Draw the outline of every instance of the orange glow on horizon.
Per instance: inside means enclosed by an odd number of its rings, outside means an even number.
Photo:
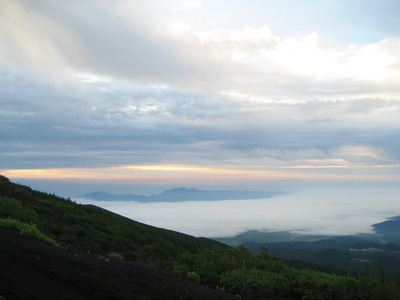
[[[89,168],[85,169],[77,168],[43,169],[25,169],[1,170],[0,173],[5,176],[11,178],[58,180],[110,181],[117,181],[164,182],[168,181],[183,182],[191,182],[202,181],[200,182],[251,180],[323,180],[375,180],[379,181],[383,180],[395,182],[400,181],[400,175],[394,174],[390,172],[387,174],[377,173],[373,170],[387,168],[400,167],[398,166],[354,166],[350,167],[346,166],[320,166],[305,165],[291,166],[266,166],[259,165],[245,166],[241,169],[230,166],[225,166],[218,168],[205,167],[185,165],[127,165],[104,168]],[[346,167],[349,171],[338,173],[332,173],[328,170],[339,169],[346,169]],[[371,168],[371,172],[356,172],[360,168]]]

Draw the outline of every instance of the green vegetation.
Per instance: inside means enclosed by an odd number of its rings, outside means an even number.
[[[394,239],[395,235],[391,234],[394,243],[388,243],[381,234],[365,234],[354,236],[326,236],[294,234],[289,232],[264,232],[253,230],[238,235],[234,237],[218,238],[217,240],[231,246],[236,246],[243,244],[253,253],[257,253],[262,246],[267,246],[270,253],[274,254],[283,259],[287,260],[292,265],[297,267],[345,274],[349,273],[355,275],[368,263],[372,266],[371,271],[374,276],[380,276],[381,271],[375,266],[380,263],[384,269],[386,279],[393,282],[399,281],[400,275],[400,239]],[[392,220],[374,225],[374,227],[380,227],[380,233],[386,232],[386,236],[391,232],[398,232],[398,222],[394,217]]]
[[[122,256],[120,253],[114,252],[112,252],[108,254],[109,257],[114,258],[120,260],[124,260],[123,254]]]
[[[157,228],[136,222],[94,206],[77,204],[50,194],[38,192],[22,185],[11,183],[7,178],[0,176],[0,225],[15,228],[23,235],[35,237],[52,244],[64,247],[76,247],[96,254],[99,259],[111,258],[140,261],[187,276],[191,279],[233,294],[256,296],[254,297],[271,296],[289,297],[303,299],[353,299],[357,300],[400,299],[400,285],[386,282],[382,265],[376,267],[380,269],[379,276],[373,277],[368,268],[356,276],[330,274],[313,270],[294,268],[269,253],[269,249],[263,247],[255,254],[242,244],[236,249],[209,239],[194,237],[172,231]]]
[[[372,278],[368,272],[364,272],[357,276],[331,274],[310,270],[300,270],[289,266],[283,261],[275,257],[269,257],[266,247],[262,248],[258,254],[254,255],[244,246],[240,244],[239,249],[214,247],[210,249],[203,249],[195,253],[184,253],[178,257],[175,263],[174,271],[189,276],[198,277],[202,283],[233,294],[252,296],[274,296],[304,299],[331,300],[386,299],[400,299],[400,285],[386,283],[382,277]]]
[[[200,283],[201,281],[200,277],[196,272],[192,271],[193,272],[188,272],[187,275],[187,277],[191,279],[192,280],[196,281],[196,282]]]
[[[151,264],[160,267],[168,269],[177,255],[185,251],[194,252],[203,247],[211,247],[216,245],[223,246],[221,243],[207,239],[194,237],[172,231],[165,230],[139,223],[92,205],[80,205],[68,200],[49,194],[36,191],[26,186],[12,183],[6,177],[0,176],[0,218],[4,219],[11,218],[35,227],[39,231],[58,242],[62,247],[75,247],[84,249],[91,253],[106,256],[110,253],[116,253],[129,260],[135,260]]]
[[[8,219],[0,219],[0,227],[4,227],[13,228],[17,229],[20,235],[23,236],[31,237],[36,238],[42,241],[50,244],[55,246],[59,246],[59,245],[55,240],[44,234],[37,228],[35,224],[26,224],[14,219],[6,218]]]
[[[117,253],[128,260],[136,260],[167,269],[171,267],[173,259],[179,254],[186,251],[194,252],[203,247],[224,246],[223,244],[209,239],[192,237],[188,235],[143,224],[129,219],[92,205],[83,205],[49,194],[36,191],[26,186],[10,182],[6,177],[0,175],[0,219],[6,219],[11,218],[35,227],[42,233],[58,242],[62,247],[75,247],[100,255],[106,256],[110,253]]]

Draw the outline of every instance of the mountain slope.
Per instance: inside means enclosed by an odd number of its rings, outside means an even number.
[[[236,297],[207,287],[187,278],[186,274],[194,269],[184,270],[187,266],[182,260],[198,257],[198,253],[213,251],[240,254],[233,249],[216,241],[203,238],[197,238],[187,235],[146,225],[133,221],[92,205],[80,205],[62,198],[33,190],[28,187],[10,182],[6,177],[0,176],[0,264],[2,268],[0,275],[0,299],[156,299],[236,299]],[[31,238],[40,234],[47,241],[56,240],[53,245]],[[16,228],[4,228],[11,224],[16,224]],[[265,296],[257,299],[279,299]],[[216,287],[218,281],[210,285]],[[174,273],[165,271],[174,269]]]
[[[167,269],[177,255],[187,251],[192,252],[205,247],[212,247],[216,246],[228,247],[210,239],[192,237],[188,235],[143,224],[129,219],[92,205],[81,205],[56,196],[32,190],[28,187],[10,182],[6,177],[0,176],[0,218],[12,218],[28,224],[35,224],[38,229],[64,246],[71,246],[102,255],[115,252],[130,260],[135,260],[153,264]]]
[[[15,299],[39,299],[43,300],[64,299],[78,300],[83,299],[106,299],[110,300],[117,299],[139,299],[236,299],[236,297],[218,291],[199,284],[175,273],[160,270],[145,264],[140,263],[121,261],[113,258],[109,261],[101,260],[94,256],[76,249],[65,249],[54,247],[32,238],[22,237],[14,230],[0,227],[0,295],[8,300]]]
[[[396,216],[388,219],[389,220],[376,224],[373,225],[374,230],[379,234],[381,234],[386,241],[400,245],[400,216]]]
[[[293,268],[276,257],[270,256],[267,248],[261,248],[258,254],[253,254],[243,244],[236,249],[208,239],[195,237],[142,224],[91,205],[80,205],[65,199],[32,190],[28,187],[12,183],[6,177],[0,177],[0,263],[2,267],[0,274],[0,299],[104,299],[234,299],[229,295],[200,287],[196,282],[234,294],[238,294],[244,299],[251,297],[258,299],[279,299],[273,297],[287,297],[286,299],[332,300],[341,299],[364,300],[386,299],[391,300],[400,299],[400,290],[396,285],[385,282],[383,275],[375,279],[367,273],[359,278]],[[174,271],[170,273],[159,269]]]

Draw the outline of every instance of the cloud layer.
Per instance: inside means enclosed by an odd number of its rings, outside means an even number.
[[[337,186],[328,188],[305,189],[288,195],[281,195],[266,199],[252,200],[238,200],[167,203],[143,203],[120,201],[122,202],[107,202],[84,199],[76,199],[80,203],[94,204],[141,222],[186,233],[197,236],[214,237],[233,236],[248,230],[289,231],[305,234],[348,235],[363,233],[372,233],[372,225],[383,221],[387,218],[400,213],[397,208],[397,198],[395,194],[400,190],[393,186],[385,186],[386,192],[378,191],[373,187],[364,186],[362,192],[353,186]]]
[[[361,31],[365,39],[355,38],[353,43],[337,39],[322,17],[310,19],[308,10],[270,2],[253,6],[234,1],[227,11],[230,22],[222,16],[216,4],[206,1],[114,1],[85,1],[73,3],[16,0],[1,1],[0,22],[0,78],[1,172],[17,177],[24,173],[13,172],[22,169],[57,169],[59,173],[72,168],[76,170],[89,169],[114,170],[114,177],[121,166],[172,165],[213,168],[216,174],[222,170],[229,176],[229,170],[278,173],[282,177],[292,173],[303,175],[362,178],[363,174],[381,180],[399,180],[400,150],[399,128],[400,122],[400,35],[395,31],[396,19],[387,14],[387,29],[378,27],[369,3],[362,6],[359,1],[351,2],[346,9],[330,3],[327,7],[318,6],[315,10],[322,14],[332,11],[331,20],[347,11],[354,22],[361,19],[357,12],[372,22]],[[287,18],[280,28],[272,16],[261,24],[257,11],[282,13],[282,20],[291,16],[303,24],[303,30],[297,31]],[[384,1],[375,7],[375,11],[389,12],[398,9]],[[256,19],[244,18],[233,24],[241,9],[244,16],[252,10]],[[336,33],[344,34],[339,25]]]
[[[8,89],[2,91],[2,99],[6,100],[1,112],[3,133],[3,168],[35,168],[34,164],[52,168],[144,164],[169,164],[220,165],[259,162],[281,166],[317,165],[352,166],[399,165],[399,141],[398,137],[400,101],[375,98],[354,99],[350,101],[310,101],[302,103],[268,102],[240,102],[223,97],[195,95],[162,88],[143,89],[104,83],[99,88],[95,82],[87,89],[55,88],[39,81],[27,78],[12,69],[4,69],[1,75],[0,80]],[[10,77],[15,84],[9,85]],[[20,156],[19,160],[9,159]]]
[[[154,4],[153,8],[137,1],[117,1],[112,7],[108,1],[89,1],[62,5],[58,2],[38,1],[34,3],[20,0],[3,2],[0,37],[3,42],[0,48],[0,54],[3,59],[22,68],[26,68],[64,80],[72,75],[93,74],[126,81],[132,83],[165,85],[185,91],[234,95],[250,98],[294,100],[312,98],[360,97],[360,95],[374,97],[387,96],[393,98],[399,95],[400,61],[397,54],[400,47],[400,36],[390,35],[376,42],[364,44],[350,43],[346,45],[338,45],[317,33],[317,28],[301,36],[279,36],[274,34],[267,24],[255,27],[247,26],[241,29],[228,29],[219,27],[195,26],[180,20],[176,15],[182,14],[189,7],[201,7],[200,2],[184,2],[179,10],[177,4],[168,6]],[[167,17],[160,18],[163,12]]]

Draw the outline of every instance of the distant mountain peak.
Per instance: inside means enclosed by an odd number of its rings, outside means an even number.
[[[232,200],[258,199],[267,198],[286,193],[281,191],[271,191],[267,192],[257,191],[221,190],[210,191],[206,190],[200,190],[196,188],[180,187],[164,191],[159,194],[147,196],[131,194],[114,194],[98,191],[76,197],[79,198],[83,198],[101,201],[126,201],[149,202],[171,202],[194,201],[209,201]]]
[[[202,192],[198,189],[194,188],[178,187],[180,188],[176,188],[164,191],[163,193],[162,191],[162,194],[167,193],[187,193]]]

